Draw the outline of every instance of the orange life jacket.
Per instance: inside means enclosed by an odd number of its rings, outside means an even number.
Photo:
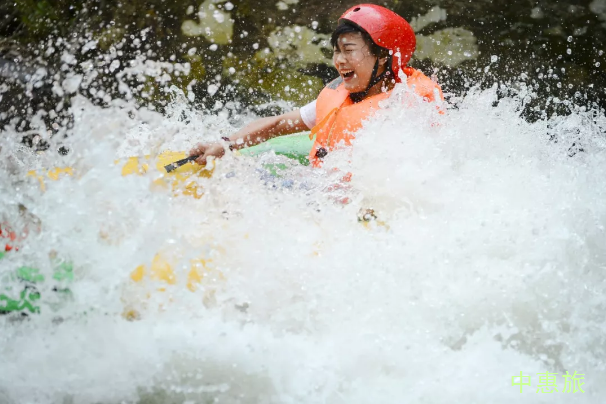
[[[351,140],[355,138],[355,134],[362,126],[362,122],[373,114],[378,108],[379,101],[389,98],[391,91],[368,97],[355,104],[349,97],[349,92],[345,89],[340,77],[326,86],[322,91],[316,101],[316,126],[312,129],[310,138],[316,137],[308,157],[314,167],[320,167],[325,153],[333,149],[340,144],[351,145]],[[435,93],[443,100],[442,92],[439,86],[429,78],[419,71],[412,68],[405,68],[404,72],[407,76],[407,84],[416,93],[428,101],[435,101]]]

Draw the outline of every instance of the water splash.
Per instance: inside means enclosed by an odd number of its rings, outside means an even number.
[[[469,91],[442,114],[399,87],[382,112],[362,129],[353,151],[330,154],[324,171],[298,166],[277,178],[267,174],[263,165],[279,158],[269,154],[258,158],[229,156],[218,163],[212,176],[197,179],[205,194],[199,199],[150,190],[159,173],[122,177],[114,159],[185,148],[234,128],[220,115],[195,113],[182,100],[173,102],[165,116],[121,101],[102,109],[77,96],[70,107],[75,118],[67,156],[31,155],[9,141],[11,128],[2,135],[2,164],[13,163],[1,180],[3,221],[30,230],[19,251],[0,261],[0,272],[10,271],[19,265],[37,266],[47,277],[53,271],[48,256],[57,255],[73,264],[72,302],[57,306],[50,286],[42,289],[41,313],[21,322],[6,316],[0,318],[0,398],[2,402],[154,403],[235,402],[384,402],[443,403],[451,400],[500,403],[570,402],[597,403],[606,392],[601,381],[605,371],[604,228],[606,209],[602,203],[606,188],[600,175],[606,167],[603,117],[584,110],[531,123],[521,117],[525,96],[498,97],[496,89]],[[150,263],[158,251],[174,256],[175,283],[133,283],[130,275],[137,266]],[[538,372],[585,373],[584,393],[537,394]],[[77,174],[47,184],[43,193],[36,179],[25,176],[30,168],[72,166]],[[202,258],[209,274],[193,293],[186,285],[190,261]],[[510,380],[521,371],[532,376],[533,386],[520,393]],[[346,170],[354,173],[351,184],[335,193],[326,191]],[[379,219],[365,225],[357,222],[358,209],[374,207]],[[131,322],[122,315],[130,307],[136,307],[139,319]],[[347,195],[352,202],[344,205],[334,202]],[[582,151],[571,152],[571,143],[582,144]]]

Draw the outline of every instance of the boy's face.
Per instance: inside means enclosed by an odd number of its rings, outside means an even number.
[[[366,90],[371,78],[372,73],[377,57],[372,54],[368,45],[365,41],[361,33],[356,32],[342,34],[338,39],[337,44],[333,50],[333,63],[343,80],[345,89],[352,93],[360,92]]]

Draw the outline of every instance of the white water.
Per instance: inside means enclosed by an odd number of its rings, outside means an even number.
[[[168,117],[142,110],[129,117],[129,103],[101,109],[78,97],[72,108],[76,118],[70,145],[74,152],[63,158],[50,153],[34,159],[17,150],[12,132],[2,133],[2,159],[14,172],[1,176],[3,220],[19,225],[16,202],[24,204],[41,221],[40,233],[31,233],[19,252],[0,261],[0,272],[27,263],[50,273],[48,254],[53,250],[75,265],[74,302],[52,311],[52,297],[44,297],[42,313],[23,322],[0,316],[0,403],[438,403],[603,403],[606,396],[606,309],[605,284],[606,163],[605,120],[584,111],[531,124],[519,117],[520,98],[504,99],[494,108],[495,90],[470,92],[444,115],[437,114],[433,106],[424,103],[403,110],[395,100],[361,131],[351,157],[334,152],[326,162],[354,172],[348,205],[334,204],[335,194],[321,189],[339,175],[303,167],[294,169],[285,182],[260,173],[261,162],[272,157],[223,159],[210,179],[199,180],[206,193],[200,200],[149,191],[154,175],[121,177],[115,156],[135,155],[167,149],[186,150],[193,142],[233,130],[222,116],[201,116],[177,101]],[[163,249],[184,257],[177,284],[157,293],[157,284],[133,287],[130,271]],[[585,375],[584,393],[537,394],[540,373],[578,372]],[[22,181],[26,169],[14,163],[16,158],[45,167],[73,165],[79,175],[48,184],[43,194],[34,180]],[[185,289],[186,260],[201,256],[212,259],[213,274],[195,294]],[[355,220],[360,207],[374,207],[382,223],[365,226]],[[510,380],[521,371],[533,381],[522,393]],[[125,307],[135,305],[142,319],[129,322],[121,316]],[[579,136],[585,151],[568,158],[568,147]],[[189,125],[178,119],[182,108],[191,116]],[[559,135],[559,142],[548,141],[551,133]]]

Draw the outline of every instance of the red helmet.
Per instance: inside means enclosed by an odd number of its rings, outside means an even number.
[[[367,32],[375,43],[377,45],[392,51],[392,69],[398,81],[398,72],[405,67],[412,56],[416,46],[416,40],[414,32],[412,28],[406,20],[392,11],[380,6],[371,4],[360,4],[349,9],[341,16],[340,20],[346,20],[352,22]]]

